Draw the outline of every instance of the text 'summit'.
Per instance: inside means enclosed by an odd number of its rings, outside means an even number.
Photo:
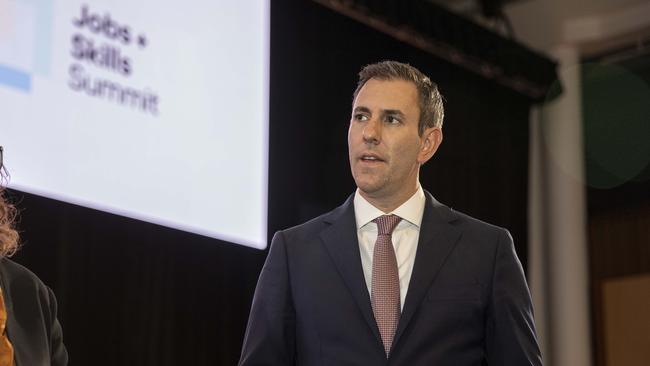
[[[112,19],[109,13],[99,14],[91,11],[88,6],[82,5],[80,14],[72,20],[75,30],[71,38],[71,54],[73,61],[69,67],[69,79],[68,84],[71,89],[101,99],[155,115],[159,113],[159,95],[147,87],[139,88],[128,86],[128,79],[136,72],[133,58],[129,57],[127,51],[134,46],[138,52],[145,51],[149,41],[145,33],[134,33],[131,26]],[[92,75],[98,70],[105,70],[116,77],[107,78]]]

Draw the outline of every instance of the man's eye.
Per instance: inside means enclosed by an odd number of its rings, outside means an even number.
[[[363,114],[355,114],[354,117],[355,120],[358,121],[367,121],[369,117]]]
[[[386,119],[387,122],[391,124],[394,124],[402,122],[396,117],[394,116],[387,116]]]

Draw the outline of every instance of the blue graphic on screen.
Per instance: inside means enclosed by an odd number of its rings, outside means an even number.
[[[0,87],[8,87],[28,92],[32,89],[32,75],[36,74],[43,76],[49,74],[51,49],[50,34],[52,23],[52,0],[0,0]]]

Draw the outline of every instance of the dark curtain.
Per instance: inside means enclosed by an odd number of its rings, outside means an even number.
[[[348,167],[346,134],[356,74],[362,65],[384,59],[393,59],[413,64],[438,82],[447,103],[443,145],[434,159],[423,168],[420,182],[439,200],[463,212],[511,230],[522,262],[526,262],[526,210],[528,123],[529,100],[521,96],[311,2],[278,0],[272,3],[271,50],[269,238],[275,230],[298,224],[338,205],[355,189]],[[11,192],[14,200],[22,210],[20,226],[24,246],[14,259],[30,268],[55,290],[59,300],[59,314],[72,365],[233,365],[237,362],[255,282],[267,253],[20,192]]]

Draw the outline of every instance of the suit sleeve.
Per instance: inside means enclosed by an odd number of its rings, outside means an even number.
[[[66,366],[68,363],[68,356],[67,351],[63,343],[62,329],[57,317],[57,302],[53,292],[50,288],[47,288],[49,299],[51,324],[50,325],[50,348],[51,366]]]
[[[255,292],[251,309],[239,364],[241,366],[252,366],[263,365],[267,366],[295,365],[295,311],[292,300],[289,282],[290,276],[288,265],[286,247],[283,233],[278,231],[273,238],[268,256],[261,272]]]
[[[490,298],[487,315],[486,353],[489,365],[510,366],[542,366],[541,355],[537,341],[533,315],[532,302],[522,267],[515,252],[512,238],[508,232],[504,230],[499,235],[494,261],[494,266]]]

